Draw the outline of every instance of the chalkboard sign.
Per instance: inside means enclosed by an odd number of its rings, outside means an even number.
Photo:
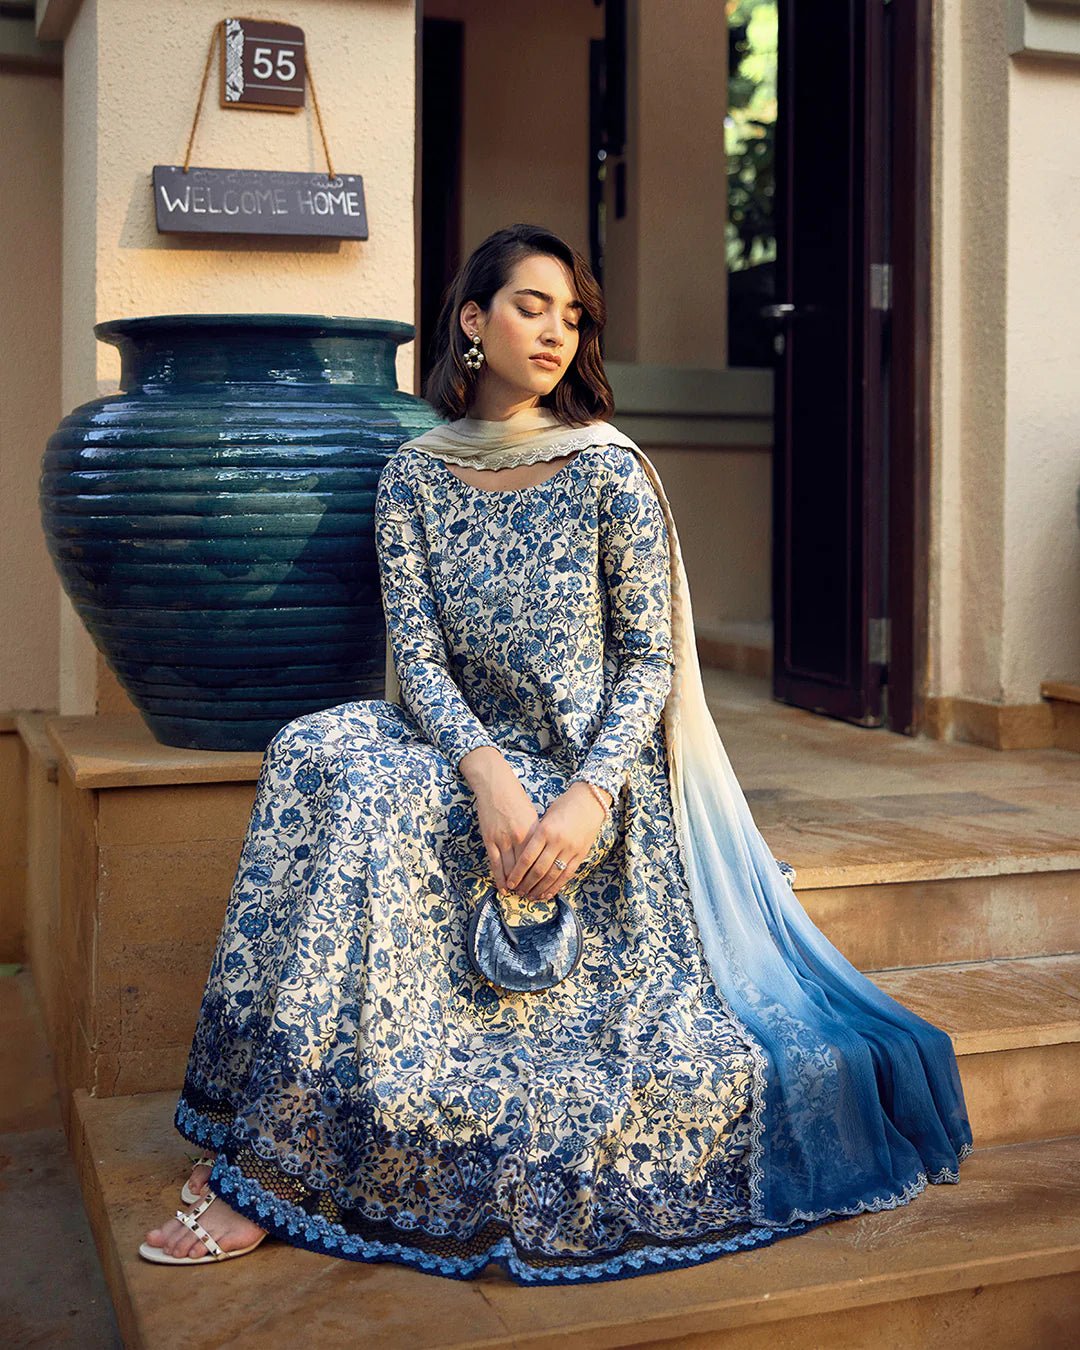
[[[332,180],[324,173],[311,173],[189,167],[187,173],[178,165],[154,165],[153,186],[158,232],[297,235],[350,239],[368,239],[368,230],[362,176],[338,173]]]
[[[305,42],[303,30],[290,24],[244,18],[228,18],[221,21],[222,52],[220,102],[222,107],[241,107],[287,111],[303,108],[305,99]]]

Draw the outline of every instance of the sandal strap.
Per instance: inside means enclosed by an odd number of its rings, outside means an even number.
[[[198,1221],[198,1218],[217,1197],[216,1193],[208,1189],[206,1194],[188,1213],[177,1209],[176,1217],[187,1227],[199,1237],[210,1253],[216,1257],[220,1257],[225,1255],[224,1251],[216,1241]]]
[[[183,1223],[204,1243],[210,1254],[220,1258],[224,1253],[216,1241],[205,1229],[201,1224],[190,1215],[178,1210],[177,1217]]]
[[[208,1186],[205,1194],[190,1211],[191,1217],[198,1218],[217,1197],[217,1194]]]

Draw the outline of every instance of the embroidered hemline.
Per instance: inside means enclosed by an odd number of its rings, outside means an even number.
[[[830,1211],[821,1216],[779,1226],[754,1226],[728,1239],[705,1239],[695,1245],[675,1247],[656,1234],[635,1232],[631,1235],[655,1239],[655,1245],[638,1248],[588,1263],[535,1265],[519,1252],[510,1236],[501,1236],[479,1255],[457,1258],[430,1253],[409,1244],[404,1231],[400,1243],[366,1239],[349,1233],[322,1215],[314,1215],[266,1190],[235,1165],[218,1159],[213,1167],[209,1184],[231,1207],[287,1244],[337,1257],[364,1262],[391,1262],[454,1279],[475,1279],[489,1263],[498,1265],[518,1285],[550,1285],[612,1280],[702,1264],[734,1251],[758,1248],[861,1211]],[[173,1121],[179,1133],[190,1142],[222,1148],[230,1133],[226,1125],[209,1120],[180,1098]],[[926,1173],[920,1173],[916,1180],[888,1202],[864,1207],[878,1209],[898,1207],[913,1198],[927,1183]],[[958,1180],[958,1172],[946,1168],[929,1176],[931,1181]],[[971,1145],[964,1145],[957,1156],[962,1159],[972,1153]]]

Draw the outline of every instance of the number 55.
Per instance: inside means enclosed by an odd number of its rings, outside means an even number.
[[[266,47],[257,47],[253,54],[252,71],[254,76],[261,80],[266,80],[275,75],[280,81],[287,82],[294,80],[297,73],[294,50],[287,47],[281,47],[275,51]]]

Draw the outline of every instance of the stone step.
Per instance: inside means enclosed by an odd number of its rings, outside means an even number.
[[[797,867],[796,894],[813,922],[855,967],[866,971],[1080,953],[1080,866],[1069,866],[1027,871],[992,871],[967,874],[958,866],[938,875],[891,878],[886,868],[875,867],[875,880],[845,884],[832,881],[838,871]]]
[[[1041,697],[1050,704],[1052,714],[1055,746],[1074,752],[1080,752],[1080,681],[1063,679],[1047,679],[1040,684]]]
[[[896,1000],[949,1033],[954,1043],[976,1148],[1080,1133],[1080,955],[1065,955],[933,966],[904,970],[867,972],[871,981]]]
[[[93,1099],[81,1090],[75,1094],[76,1154],[88,1212],[128,1350],[194,1350],[363,1345],[368,1350],[514,1346],[515,1350],[595,1350],[627,1346],[712,1350],[778,1350],[787,1346],[888,1350],[954,1350],[1072,1346],[1080,1319],[1080,1136],[980,1148],[961,1164],[960,1184],[928,1186],[905,1207],[843,1218],[804,1234],[693,1267],[592,1285],[526,1288],[515,1285],[495,1266],[475,1280],[453,1280],[391,1264],[344,1261],[273,1241],[207,1275],[152,1265],[136,1255],[145,1232],[175,1211],[190,1148],[171,1127],[174,1093]]]

